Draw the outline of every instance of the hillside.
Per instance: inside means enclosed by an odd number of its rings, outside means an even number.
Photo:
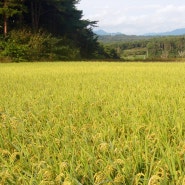
[[[98,41],[102,43],[108,44],[109,43],[119,43],[128,42],[142,40],[147,40],[155,37],[153,36],[144,36],[130,35],[126,35],[122,34],[124,35],[102,35],[104,36],[99,35],[98,37]]]

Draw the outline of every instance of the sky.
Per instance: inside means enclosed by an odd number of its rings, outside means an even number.
[[[170,31],[180,28],[185,28],[185,0],[81,0],[77,6],[78,9],[83,11],[83,19],[88,19],[92,21],[98,21],[96,30],[101,29],[111,33],[115,32],[119,32],[130,35],[134,34],[135,35],[140,35],[148,33],[156,33]]]

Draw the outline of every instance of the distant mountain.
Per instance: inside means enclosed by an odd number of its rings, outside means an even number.
[[[142,36],[172,36],[185,35],[185,28],[179,28],[181,29],[177,29],[167,32],[151,33],[147,33]],[[93,32],[99,36],[113,36],[122,35],[126,36],[126,35],[120,32],[117,32],[113,33],[107,32],[103,30],[99,29],[101,30],[96,30]],[[128,36],[130,36],[129,34]]]
[[[124,34],[120,32],[112,33],[107,32],[103,30],[98,30],[94,31],[94,33],[100,36],[111,36],[120,35],[124,35]]]
[[[172,36],[185,35],[185,28],[179,28],[181,29],[176,29],[168,32],[154,33],[149,33],[143,35],[145,36]]]
[[[185,35],[185,28],[179,28],[181,29],[177,29],[167,32],[151,33],[147,33],[142,36],[172,36]],[[101,30],[97,30],[93,32],[99,36],[112,36],[123,35],[127,36],[126,35],[120,32],[116,32],[114,33],[106,32],[106,31],[99,29]]]
[[[128,42],[143,40],[146,40],[154,38],[154,37],[177,36],[185,35],[185,28],[180,28],[182,29],[177,29],[172,31],[159,33],[150,33],[142,35],[129,35],[123,34],[119,32],[115,33],[109,33],[103,30],[99,30],[93,32],[98,35],[98,40],[103,43],[118,43],[123,42],[121,43]]]

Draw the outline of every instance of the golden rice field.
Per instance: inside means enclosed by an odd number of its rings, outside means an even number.
[[[34,63],[0,64],[0,185],[105,185],[185,185],[185,63],[115,63],[93,62],[48,63]]]

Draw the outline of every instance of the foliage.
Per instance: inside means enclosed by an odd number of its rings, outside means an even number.
[[[4,30],[3,28],[3,33],[5,37],[7,36],[8,28],[8,23],[10,23],[14,22],[14,18],[17,17],[20,19],[20,16],[21,18],[23,12],[26,12],[26,7],[25,7],[23,2],[25,1],[23,0],[4,0],[0,2],[0,15],[2,16],[3,22],[4,26],[3,24]],[[9,19],[12,18],[12,20]]]
[[[96,36],[91,29],[96,25],[97,21],[82,20],[82,11],[76,9],[77,0],[40,0],[5,0],[0,2],[1,6],[0,11],[0,22],[2,26],[2,36],[4,32],[4,49],[1,53],[1,56],[7,56],[11,58],[15,61],[32,60],[42,60],[47,58],[49,60],[71,60],[95,58],[100,56],[100,47]],[[102,57],[106,58],[106,55]]]
[[[155,36],[143,36],[131,35],[127,35],[121,34],[119,35],[110,35],[98,36],[98,40],[102,43],[107,44],[116,44],[131,43],[135,42],[148,40],[153,38]]]
[[[161,37],[150,37],[149,39],[143,38],[143,40],[138,38],[138,40],[121,42],[114,43],[112,42],[109,43],[109,47],[111,47],[115,49],[121,58],[126,59],[130,59],[128,58],[133,57],[133,59],[138,59],[136,58],[141,57],[143,61],[144,60],[152,60],[150,59],[157,60],[155,59],[162,60],[178,58],[184,58],[185,56],[185,36],[165,36]]]
[[[79,58],[80,56],[79,51],[71,41],[65,38],[60,38],[52,37],[52,35],[42,30],[40,30],[36,33],[33,34],[29,29],[24,29],[22,30],[14,30],[10,32],[9,37],[6,38],[6,40],[2,39],[1,46],[1,56],[6,56],[11,57],[12,60],[16,62],[27,61],[36,61],[49,59],[50,60],[74,60]]]
[[[157,58],[179,58],[184,57],[183,53],[185,50],[185,37],[183,36],[179,37],[165,37],[151,40],[151,42],[149,42],[147,46],[148,48],[148,52],[150,57]]]
[[[184,93],[185,89],[185,63],[87,63],[39,63],[1,64],[0,77],[1,75],[0,89],[0,184],[73,184],[141,184],[145,185],[160,184],[184,184],[185,166],[185,145],[184,141],[185,133],[184,115],[185,103]]]

